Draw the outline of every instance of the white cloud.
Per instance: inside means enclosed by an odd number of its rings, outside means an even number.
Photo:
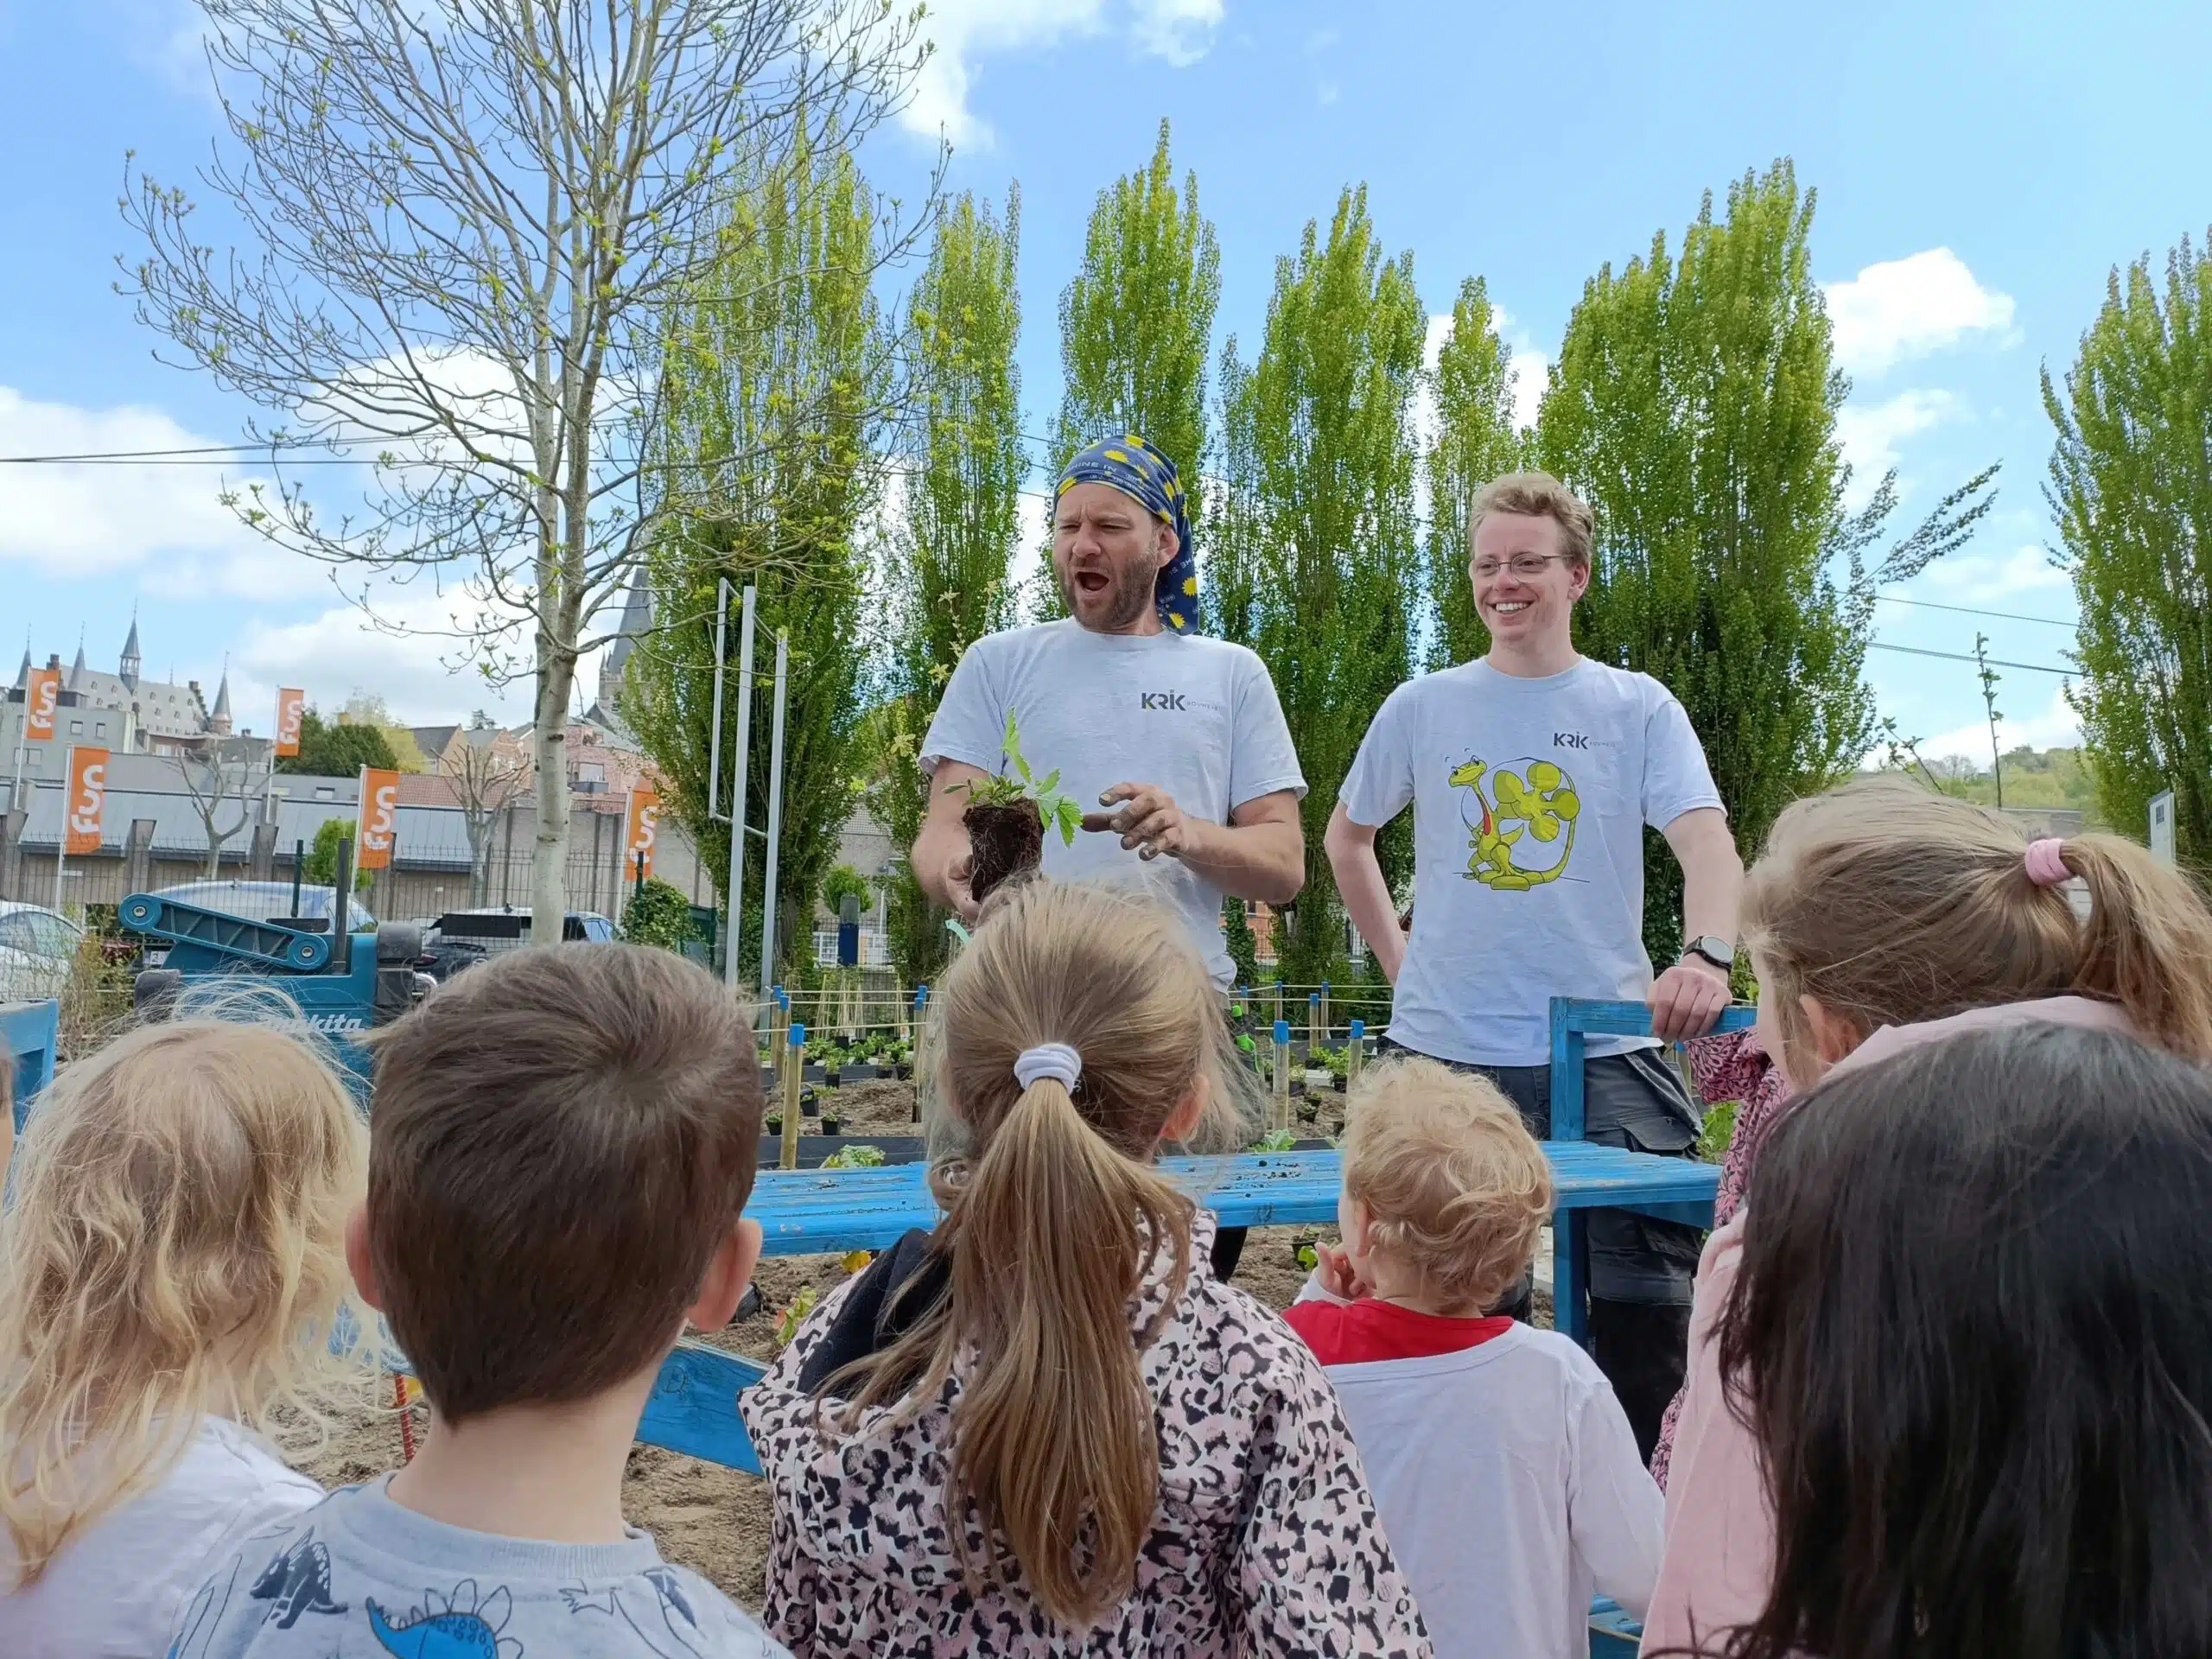
[[[909,129],[933,138],[941,134],[957,146],[988,147],[991,130],[968,105],[977,63],[985,54],[1047,48],[1070,38],[1087,38],[1109,34],[1173,67],[1185,67],[1206,54],[1224,12],[1224,0],[1139,0],[1110,8],[1107,0],[931,0],[922,32],[935,46],[901,118]]]
[[[148,594],[167,596],[220,594],[268,599],[297,595],[322,588],[327,577],[320,565],[275,548],[245,527],[219,494],[261,477],[245,465],[210,466],[207,455],[171,455],[168,463],[69,462],[0,466],[0,564],[29,565],[53,580],[93,578],[129,571]],[[192,432],[158,409],[134,405],[95,410],[33,400],[0,385],[0,454],[13,456],[204,449],[219,442]]]
[[[1999,722],[1996,741],[2005,752],[2024,745],[2038,750],[2056,747],[2078,747],[2082,741],[2077,715],[2059,689],[2053,689],[2043,711],[2023,718],[2009,715]],[[1991,766],[1991,733],[1986,721],[1982,719],[1920,742],[1919,752],[1930,760],[1955,757],[1964,759],[1985,772]],[[2018,690],[2019,702],[2025,706],[2031,695],[2030,685],[2048,683],[2048,676],[2025,675],[1999,670],[2005,677],[1996,690],[2000,713],[2015,699],[2006,694]],[[1956,665],[1970,675],[1974,671],[1967,665]]]
[[[1912,390],[1871,406],[1849,402],[1837,413],[1836,435],[1845,459],[1853,470],[1845,504],[1853,510],[1866,504],[1886,472],[1900,464],[1900,441],[1937,425],[1958,413],[1959,401],[1951,392],[1937,390]]]
[[[1308,36],[1305,47],[1305,55],[1310,62],[1319,66],[1332,54],[1341,40],[1338,31],[1332,27],[1315,31]],[[1335,79],[1317,69],[1315,93],[1317,102],[1324,106],[1335,103],[1340,96],[1340,86]]]
[[[2066,572],[2051,564],[2048,552],[2041,544],[2029,543],[2005,555],[1977,554],[1940,559],[1929,566],[1923,578],[1949,600],[1986,604],[2005,601],[2033,591],[2071,592],[2071,581]]]
[[[1902,259],[1868,265],[1850,280],[1827,284],[1824,289],[1838,365],[1851,374],[1878,375],[1897,363],[1919,358],[1955,344],[1967,334],[1999,331],[2009,339],[2016,308],[2012,297],[1984,287],[1951,249],[1939,246]]]
[[[1491,321],[1507,355],[1507,371],[1511,389],[1512,418],[1517,429],[1534,427],[1548,382],[1549,355],[1535,348],[1526,329],[1503,307],[1493,305]],[[1427,377],[1434,376],[1443,346],[1452,334],[1452,315],[1447,312],[1427,316],[1423,353],[1423,368]],[[1433,387],[1425,383],[1416,395],[1414,414],[1415,433],[1424,450],[1434,438],[1436,417]]]

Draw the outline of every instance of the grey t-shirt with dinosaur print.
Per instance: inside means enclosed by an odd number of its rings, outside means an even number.
[[[703,1579],[663,1561],[650,1535],[634,1529],[620,1544],[575,1546],[508,1538],[453,1527],[409,1510],[389,1498],[383,1478],[334,1492],[321,1503],[247,1539],[187,1605],[168,1649],[169,1659],[790,1659],[786,1650]]]
[[[1389,1036],[1406,1047],[1446,1060],[1504,1067],[1547,1063],[1550,997],[1643,1000],[1653,974],[1642,940],[1644,826],[1662,830],[1687,810],[1722,806],[1698,739],[1681,703],[1654,677],[1583,659],[1559,675],[1521,679],[1479,660],[1408,681],[1389,696],[1370,725],[1338,795],[1352,822],[1379,829],[1412,803],[1415,840],[1414,926],[1395,992]],[[1592,1038],[1586,1052],[1596,1055],[1643,1044]]]

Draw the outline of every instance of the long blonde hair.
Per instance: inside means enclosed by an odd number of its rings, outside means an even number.
[[[16,1200],[0,1230],[0,1510],[12,1535],[19,1585],[35,1581],[59,1552],[117,1505],[157,1483],[180,1459],[204,1415],[219,1415],[271,1433],[277,1420],[316,1430],[342,1388],[367,1376],[365,1358],[331,1352],[334,1331],[372,1329],[354,1298],[342,1245],[346,1217],[364,1191],[367,1133],[344,1084],[296,1019],[290,1030],[267,1017],[248,1021],[200,1017],[141,1027],[63,1071],[40,1099],[24,1133],[15,1179]]]
[[[2188,880],[2130,842],[2100,833],[2063,838],[2059,857],[2088,891],[2088,917],[2078,917],[2067,891],[2032,881],[2024,862],[2029,836],[2005,815],[1894,779],[1870,779],[1792,804],[1780,814],[1745,886],[1744,935],[1761,977],[1762,1001],[1772,997],[1793,1074],[1803,1074],[1813,1040],[1799,998],[1809,995],[1862,1038],[1878,1027],[1942,1018],[1972,1009],[2069,993],[2118,1004],[2145,1039],[2188,1058],[2212,1061],[2212,911]]]
[[[1002,1581],[1009,1551],[1032,1597],[1057,1622],[1079,1628],[1128,1593],[1155,1507],[1159,1473],[1154,1402],[1139,1359],[1170,1315],[1192,1268],[1192,1198],[1152,1165],[1165,1125],[1195,1086],[1207,1090],[1206,1140],[1230,1140],[1255,1097],[1229,1042],[1220,999],[1177,918],[1141,894],[1093,886],[1028,882],[995,907],[944,977],[936,1014],[940,1090],[969,1147],[932,1175],[948,1212],[934,1243],[950,1262],[950,1294],[900,1339],[830,1381],[833,1392],[858,1381],[848,1422],[873,1404],[905,1394],[912,1410],[936,1398],[963,1352],[961,1395],[953,1412],[946,1502],[963,1554],[970,1504],[987,1539],[986,1574]],[[1047,1077],[1021,1087],[1014,1069],[1023,1051],[1053,1042],[1074,1047],[1083,1064],[1074,1091]],[[1142,1330],[1131,1331],[1130,1306],[1164,1251],[1170,1259],[1165,1299]]]

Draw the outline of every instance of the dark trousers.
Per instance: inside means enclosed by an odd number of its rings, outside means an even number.
[[[1685,1372],[1693,1282],[1703,1241],[1703,1230],[1618,1210],[1599,1209],[1589,1213],[1590,1330],[1593,1357],[1615,1389],[1647,1462],[1656,1444],[1661,1422]],[[1678,1074],[1651,1048],[1587,1059],[1585,1076],[1586,1137],[1592,1142],[1659,1155],[1689,1156],[1697,1139],[1700,1120]],[[1532,1135],[1550,1140],[1549,1066],[1490,1067],[1447,1061],[1453,1070],[1487,1077],[1513,1103]],[[1532,1310],[1533,1281],[1527,1277],[1494,1311],[1527,1321]],[[1385,1039],[1384,1050],[1400,1048]]]

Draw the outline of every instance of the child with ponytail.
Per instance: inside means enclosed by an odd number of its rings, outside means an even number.
[[[893,1654],[1027,1656],[1153,1652],[1429,1654],[1419,1614],[1382,1532],[1351,1434],[1321,1370],[1287,1324],[1205,1270],[1213,1224],[1154,1163],[1163,1142],[1192,1143],[1233,1113],[1240,1078],[1208,975],[1175,919],[1141,896],[1088,886],[1030,883],[987,917],[939,988],[939,1094],[960,1148],[932,1172],[945,1217],[931,1234],[912,1233],[815,1310],[767,1377],[740,1399],[776,1502],[766,1622],[800,1659]]]
[[[1785,809],[1746,882],[1743,934],[1760,988],[1759,1044],[1795,1093],[1903,1050],[1980,1027],[2056,1024],[2112,1030],[2198,1064],[2212,1061],[2212,911],[2188,880],[2132,843],[2104,834],[2031,840],[2005,815],[1889,778],[1857,782]],[[1644,1652],[1726,1651],[1732,1631],[1748,1629],[1768,1602],[1775,1529],[1752,1432],[1721,1380],[1717,1334],[1757,1213],[1750,1202],[1709,1238],[1698,1274],[1688,1371],[1667,1471],[1666,1548],[1645,1630]],[[1755,1144],[1746,1147],[1751,1193],[1758,1192]],[[1792,1110],[1784,1102],[1766,1116],[1777,1127]]]
[[[322,1489],[286,1466],[263,1433],[316,1426],[325,1409],[367,1399],[365,1362],[333,1351],[334,1331],[366,1328],[344,1262],[344,1222],[365,1184],[366,1133],[345,1085],[302,1027],[198,1017],[142,1027],[63,1071],[40,1099],[22,1141],[0,1243],[0,1651],[15,1658],[165,1654],[173,1621],[224,1550],[258,1529],[321,1502]]]

